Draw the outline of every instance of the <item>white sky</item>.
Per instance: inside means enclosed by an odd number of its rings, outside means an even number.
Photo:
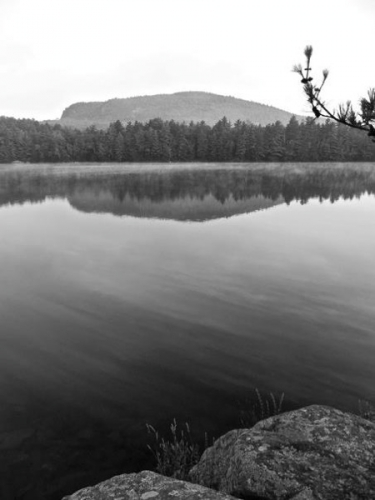
[[[186,90],[199,90],[223,94],[272,105],[299,114],[308,113],[298,75],[291,72],[292,65],[304,61],[303,50],[308,43],[314,46],[312,66],[320,80],[321,70],[327,67],[331,72],[324,93],[325,101],[333,105],[350,99],[357,103],[370,87],[375,87],[375,0],[0,0],[0,115],[48,119],[59,118],[64,108],[77,101],[101,101],[113,98],[176,92]]]

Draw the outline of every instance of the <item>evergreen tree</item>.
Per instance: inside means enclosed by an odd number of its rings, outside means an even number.
[[[133,162],[156,161],[160,162],[217,161],[259,162],[266,161],[375,161],[375,148],[360,131],[354,130],[329,120],[323,123],[310,118],[300,123],[293,117],[286,127],[279,122],[264,127],[239,121],[232,125],[225,117],[212,127],[203,122],[186,124],[156,119],[144,124],[139,122],[129,123],[124,127],[120,121],[111,124],[107,130],[99,130],[94,127],[81,130],[39,123],[34,120],[18,120],[11,118],[0,117],[0,163],[9,163],[13,161],[36,162],[67,162],[71,161],[110,162]]]

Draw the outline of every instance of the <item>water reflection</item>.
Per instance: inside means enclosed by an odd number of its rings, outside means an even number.
[[[0,499],[53,499],[113,474],[152,466],[146,447],[145,422],[166,427],[174,416],[180,421],[189,420],[200,438],[206,430],[215,436],[238,423],[237,401],[254,387],[279,393],[285,391],[287,400],[295,404],[318,402],[355,410],[358,397],[371,399],[373,393],[375,342],[373,327],[375,320],[374,212],[375,170],[372,165],[253,165],[245,167],[193,166],[187,169],[154,166],[0,166],[0,320],[0,394],[2,402],[0,417]]]
[[[341,198],[352,199],[366,193],[375,193],[375,173],[370,164],[306,165],[281,165],[270,168],[258,164],[254,166],[225,168],[212,166],[206,169],[186,168],[171,168],[155,171],[149,170],[141,165],[138,171],[113,171],[113,167],[97,169],[93,168],[77,172],[74,165],[60,169],[51,167],[42,169],[37,166],[26,168],[12,166],[0,169],[0,205],[30,202],[41,202],[47,198],[67,198],[72,207],[80,211],[165,219],[202,221],[265,209],[284,203],[288,204],[295,200],[304,203],[313,198],[334,202]]]

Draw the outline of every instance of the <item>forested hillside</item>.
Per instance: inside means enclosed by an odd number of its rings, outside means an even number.
[[[8,163],[18,161],[35,163],[40,162],[196,162],[221,162],[324,161],[375,161],[375,146],[364,133],[331,122],[319,123],[309,118],[301,124],[293,117],[285,127],[279,121],[272,125],[262,126],[247,123],[239,120],[233,125],[224,117],[211,127],[203,122],[187,124],[154,119],[144,124],[137,122],[123,126],[120,121],[114,122],[105,130],[99,130],[93,127],[82,130],[67,128],[57,125],[51,125],[31,120],[0,117],[0,163]]]
[[[204,92],[179,92],[179,93],[148,96],[140,96],[123,99],[113,99],[103,102],[89,102],[75,103],[65,109],[59,122],[62,125],[72,126],[78,128],[84,128],[91,125],[95,125],[99,128],[106,128],[110,123],[118,120],[125,124],[130,121],[136,121],[145,123],[154,118],[158,117],[165,121],[173,120],[179,122],[198,122],[203,121],[212,126],[224,116],[233,123],[238,120],[249,121],[255,124],[265,125],[279,121],[286,125],[292,116],[292,114],[274,107],[246,100]]]

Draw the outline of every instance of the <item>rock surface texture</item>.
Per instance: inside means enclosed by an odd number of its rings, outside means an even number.
[[[314,405],[263,420],[250,429],[233,430],[218,439],[213,446],[207,449],[198,463],[191,471],[191,481],[245,499],[272,500],[364,500],[375,499],[375,424],[360,417],[328,407]]]
[[[235,500],[233,497],[195,484],[167,477],[148,471],[143,471],[138,473],[120,475],[98,484],[94,486],[82,489],[68,497],[65,496],[63,500],[148,500],[152,499],[157,500],[170,500],[174,499],[183,500]]]

